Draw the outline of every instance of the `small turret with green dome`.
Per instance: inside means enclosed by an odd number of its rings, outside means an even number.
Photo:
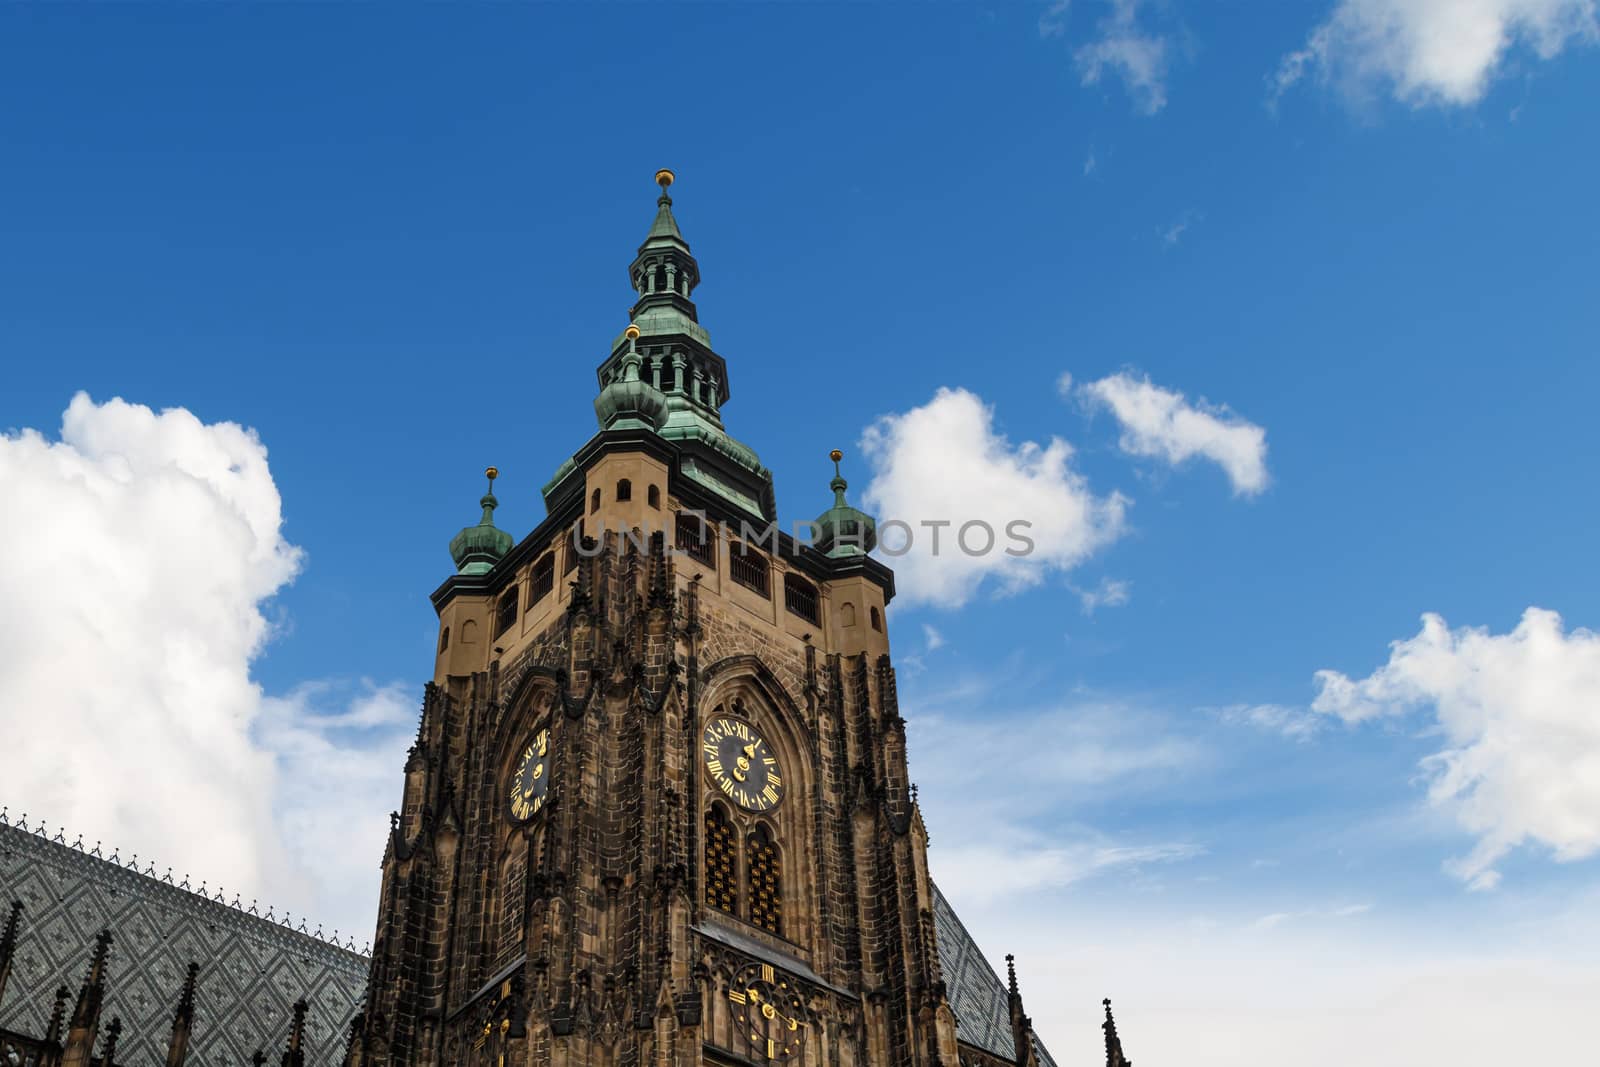
[[[666,420],[668,412],[668,398],[651,383],[641,379],[640,368],[643,362],[635,344],[641,333],[637,326],[630,324],[625,331],[627,349],[621,360],[621,374],[604,387],[593,403],[601,430],[630,427],[637,427],[653,431],[659,430]]]
[[[495,527],[493,517],[498,501],[493,492],[493,483],[498,475],[498,469],[492,465],[485,470],[490,486],[480,501],[483,512],[480,524],[463,528],[450,542],[449,549],[460,575],[477,575],[489,572],[511,549],[514,540],[510,534]]]
[[[843,457],[843,452],[835,448],[829,455],[835,466],[835,475],[829,485],[834,493],[834,506],[823,513],[816,520],[818,539],[814,547],[832,557],[855,556],[868,554],[876,546],[876,525],[873,516],[849,505],[846,498],[847,482],[842,475],[839,465]]]

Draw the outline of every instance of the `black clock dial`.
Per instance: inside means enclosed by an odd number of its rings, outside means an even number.
[[[551,763],[550,730],[544,727],[533,736],[519,758],[510,782],[508,798],[509,811],[513,821],[527,822],[543,808],[548,792]]]
[[[783,798],[784,782],[776,756],[766,741],[743,719],[719,715],[707,724],[702,735],[702,753],[712,785],[745,810],[760,812],[772,810]]]
[[[748,1040],[756,1058],[774,1062],[788,1060],[800,1053],[808,1029],[804,1001],[785,975],[766,964],[752,964],[742,969],[730,983],[728,995],[736,1024]]]

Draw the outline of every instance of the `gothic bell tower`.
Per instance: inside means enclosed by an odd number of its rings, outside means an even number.
[[[894,576],[872,556],[874,520],[849,504],[836,453],[831,505],[803,539],[777,529],[772,478],[753,450],[724,429],[731,378],[692,301],[701,272],[672,212],[671,172],[660,171],[656,217],[627,272],[637,301],[598,368],[597,433],[559,466],[542,491],[548,517],[518,542],[494,525],[493,468],[480,522],[461,531],[449,546],[457,569],[431,596],[439,617],[437,656],[383,860],[382,892],[366,1006],[351,1030],[349,1065],[804,1065],[808,1067],[955,1067],[966,1062],[1037,1064],[1030,1030],[1018,1030],[1015,1056],[968,1056],[943,982],[923,822],[911,790],[886,623]]]

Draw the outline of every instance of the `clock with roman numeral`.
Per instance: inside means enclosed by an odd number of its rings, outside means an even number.
[[[734,1017],[758,1060],[778,1062],[795,1057],[801,1050],[808,1028],[804,1002],[787,977],[769,964],[751,964],[741,969],[730,982],[727,994]]]
[[[547,727],[536,732],[530,739],[520,757],[512,776],[507,796],[508,810],[513,822],[524,823],[532,819],[543,807],[548,795],[552,751],[550,732]]]
[[[778,805],[784,794],[784,782],[777,758],[766,740],[745,720],[729,716],[716,716],[708,722],[702,734],[702,753],[712,785],[740,807],[753,812],[769,812]]]

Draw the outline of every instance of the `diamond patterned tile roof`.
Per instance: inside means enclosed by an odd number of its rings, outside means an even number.
[[[1011,1061],[1015,1053],[1010,1021],[1007,987],[979,949],[942,892],[934,885],[934,917],[940,964],[947,989],[947,995],[958,1024],[957,1035],[959,1040]],[[1041,1067],[1055,1067],[1055,1062],[1042,1045],[1035,1040],[1035,1048]]]
[[[42,1035],[57,986],[79,989],[98,930],[109,928],[113,934],[104,1019],[119,1015],[123,1023],[118,1062],[164,1063],[171,1021],[189,961],[200,963],[189,1063],[195,1067],[235,1067],[260,1046],[275,1061],[287,1037],[293,1002],[303,996],[310,1006],[307,1021],[307,1062],[336,1063],[342,1055],[345,1032],[364,992],[369,960],[361,954],[155,877],[32,831],[0,822],[0,906],[21,898],[25,908],[11,978],[0,1006],[0,1027]]]

